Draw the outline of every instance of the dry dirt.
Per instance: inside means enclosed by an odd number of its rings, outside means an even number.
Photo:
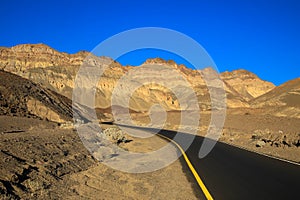
[[[68,129],[60,127],[55,123],[34,119],[22,117],[0,116],[1,149],[0,156],[0,199],[168,199],[198,199],[196,191],[197,186],[192,180],[192,176],[186,168],[181,164],[182,160],[178,160],[167,167],[150,173],[136,174],[124,173],[120,171],[116,171],[96,160],[89,154],[83,145],[76,132],[71,128]],[[156,136],[155,136],[147,139],[134,139],[130,142],[125,144],[121,144],[121,148],[125,148],[131,151],[151,151],[158,148],[167,142]]]
[[[227,143],[254,151],[266,154],[272,156],[300,163],[300,127],[299,118],[278,117],[268,114],[264,114],[258,109],[228,109],[223,130],[219,141]],[[167,115],[167,119],[164,128],[177,131],[180,124],[180,112],[169,112]],[[202,136],[206,135],[211,118],[211,115],[207,112],[201,112],[200,122],[199,123],[198,134]],[[151,125],[149,116],[140,114],[132,114],[131,116],[134,122],[138,125],[144,125],[148,126]],[[188,131],[190,127],[182,126],[184,128]]]

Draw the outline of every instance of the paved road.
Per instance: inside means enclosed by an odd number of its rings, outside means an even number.
[[[300,166],[261,155],[218,142],[212,151],[205,158],[201,159],[198,158],[199,150],[204,138],[197,135],[193,142],[186,152],[186,154],[207,188],[214,199],[221,200],[247,199],[251,200],[258,199],[300,199]],[[176,132],[172,131],[163,130],[158,133],[171,139],[175,136]],[[177,133],[183,136],[188,136],[186,133]],[[178,142],[179,145],[185,145]],[[150,131],[154,129],[146,129]]]

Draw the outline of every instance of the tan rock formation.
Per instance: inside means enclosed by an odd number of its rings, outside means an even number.
[[[40,101],[38,100],[33,98],[29,98],[27,102],[27,108],[30,114],[41,117],[42,118],[51,121],[57,122],[61,123],[66,121],[60,117],[59,113],[58,113],[54,111],[50,108],[48,107]]]
[[[111,99],[114,89],[119,82],[121,78],[128,74],[128,72],[140,67],[124,67],[107,57],[97,57],[87,52],[80,52],[73,54],[61,53],[43,44],[26,44],[17,46],[10,48],[0,48],[0,68],[36,82],[47,88],[55,91],[71,99],[76,75],[80,67],[84,63],[99,69],[107,68],[104,72],[96,87],[96,107],[103,108],[109,108],[111,105]],[[198,98],[200,108],[204,110],[209,110],[211,106],[209,91],[205,82],[203,76],[208,70],[199,71],[187,68],[183,65],[177,65],[173,60],[166,61],[159,58],[145,60],[142,66],[149,65],[161,65],[165,68],[156,68],[149,72],[145,73],[139,71],[139,82],[144,79],[149,79],[149,74],[155,77],[163,76],[164,84],[168,83],[172,88],[168,88],[157,84],[146,84],[134,92],[133,96],[130,100],[130,109],[137,111],[145,111],[154,104],[159,103],[167,110],[172,110],[187,109],[187,107],[179,104],[177,95],[182,96],[179,98],[191,98],[187,94],[182,86],[182,82],[178,81],[178,77],[187,80],[191,87],[195,92]],[[239,70],[231,72],[225,72],[221,74],[221,78],[223,79],[227,97],[227,106],[232,108],[239,107],[249,107],[248,101],[257,97],[271,90],[274,86],[273,84],[260,79],[255,75],[244,70]],[[119,89],[121,94],[132,90],[131,84],[122,84]],[[86,89],[90,77],[86,77],[82,82],[82,87]],[[175,95],[172,91],[175,88],[181,91]],[[126,106],[124,102],[119,106]],[[121,100],[125,97],[119,96]]]
[[[254,74],[248,71],[244,70],[236,70],[234,71],[221,73],[221,76],[224,82],[226,82],[231,89],[236,91],[239,94],[246,100],[248,101],[252,99],[256,98],[266,93],[275,88],[274,84],[270,82],[264,81],[259,78]]]

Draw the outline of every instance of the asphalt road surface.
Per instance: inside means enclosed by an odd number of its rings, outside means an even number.
[[[197,135],[185,153],[213,198],[219,200],[232,200],[236,199],[240,200],[269,199],[300,199],[300,166],[290,163],[268,157],[219,142],[215,146],[213,150],[204,158],[200,159],[198,156],[200,148],[204,138]],[[165,130],[161,130],[159,134],[172,139],[177,134],[183,137],[191,137],[188,134]],[[157,130],[149,128],[133,127],[136,128],[140,128],[152,132]],[[205,199],[201,188],[198,187],[201,197]],[[179,141],[174,141],[181,146],[187,145]],[[195,176],[193,181],[196,181]]]

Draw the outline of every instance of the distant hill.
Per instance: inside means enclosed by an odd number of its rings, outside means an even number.
[[[285,83],[275,88],[269,92],[251,101],[251,106],[255,108],[265,108],[266,112],[270,113],[277,116],[284,116],[295,117],[300,118],[300,78],[299,78],[292,80]]]
[[[221,76],[222,80],[228,84],[228,87],[230,87],[243,97],[246,101],[248,101],[258,97],[270,91],[275,88],[274,84],[270,82],[262,80],[256,75],[248,71],[244,70],[240,69],[242,70],[235,70],[231,72],[225,72],[221,73]]]

